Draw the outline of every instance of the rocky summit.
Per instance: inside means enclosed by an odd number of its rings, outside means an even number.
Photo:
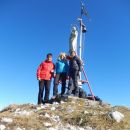
[[[50,104],[46,103],[43,105],[26,104],[20,105],[12,104],[0,111],[0,130],[130,130],[130,109],[126,107],[120,106],[111,106],[110,104],[100,101],[96,101],[69,96],[66,100],[62,101],[63,100],[57,101],[59,102],[54,101]]]

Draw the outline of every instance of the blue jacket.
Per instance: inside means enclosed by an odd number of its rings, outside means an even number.
[[[58,59],[56,63],[55,68],[56,74],[63,73],[68,73],[69,67],[67,61],[59,59]]]

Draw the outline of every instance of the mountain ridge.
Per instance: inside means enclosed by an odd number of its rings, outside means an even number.
[[[14,104],[10,105],[2,110],[0,112],[0,130],[130,130],[130,109],[126,107],[122,106],[111,106],[109,103],[101,102],[85,99],[70,96],[64,100],[60,100],[60,98],[56,103],[55,101],[50,104],[47,103],[43,105],[27,104],[18,105]]]

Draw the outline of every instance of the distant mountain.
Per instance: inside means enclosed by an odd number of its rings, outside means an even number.
[[[130,109],[123,106],[116,106],[112,107],[111,105],[107,103],[94,101],[86,99],[84,99],[73,97],[68,97],[63,101],[59,99],[58,102],[54,102],[51,104],[37,105],[31,104],[27,104],[19,105],[13,104],[3,109],[0,113],[0,130],[130,130]]]

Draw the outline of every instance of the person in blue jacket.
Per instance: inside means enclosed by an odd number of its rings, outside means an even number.
[[[58,93],[58,85],[60,80],[62,85],[61,90],[61,95],[63,95],[65,93],[66,89],[66,80],[68,76],[67,77],[69,68],[68,63],[66,59],[66,54],[64,53],[60,53],[60,54],[55,65],[55,70],[56,74],[54,80],[53,94],[54,98]]]

